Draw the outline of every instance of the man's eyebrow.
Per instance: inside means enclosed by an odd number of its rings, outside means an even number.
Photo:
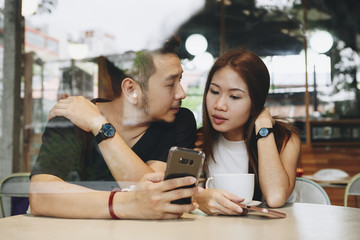
[[[174,79],[177,78],[182,78],[182,76],[183,72],[175,74],[173,74],[169,75],[165,80],[169,81]]]

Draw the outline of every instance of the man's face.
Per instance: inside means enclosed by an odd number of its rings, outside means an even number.
[[[155,69],[155,73],[150,77],[145,99],[148,100],[144,103],[147,114],[149,114],[152,119],[157,120],[161,120],[167,122],[171,122],[175,120],[175,117],[178,112],[181,105],[181,100],[185,98],[185,93],[180,83],[183,70],[178,57],[174,54],[155,54],[153,58]]]

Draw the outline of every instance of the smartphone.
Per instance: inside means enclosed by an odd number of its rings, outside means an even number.
[[[198,180],[200,176],[203,164],[205,158],[205,154],[201,151],[185,148],[173,146],[169,151],[167,162],[167,166],[164,179],[166,180],[169,179],[178,178],[188,176],[194,177]],[[173,201],[170,203],[177,204],[190,204],[192,201],[190,197],[188,198],[184,198]],[[197,181],[195,184],[186,186],[180,188],[191,188],[197,186]]]
[[[282,212],[273,210],[271,209],[258,207],[254,206],[250,206],[245,204],[237,203],[241,208],[251,210],[262,213],[266,215],[272,216],[274,217],[285,218],[286,216],[286,214]]]

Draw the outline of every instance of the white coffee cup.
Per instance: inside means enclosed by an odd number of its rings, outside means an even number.
[[[241,198],[246,199],[242,203],[246,204],[252,201],[253,196],[254,192],[254,173],[249,173],[247,174],[215,174],[207,179],[205,186],[208,188],[222,189],[227,191]]]

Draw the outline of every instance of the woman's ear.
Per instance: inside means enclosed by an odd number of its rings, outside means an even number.
[[[138,84],[132,79],[131,78],[127,78],[122,81],[122,89],[123,95],[129,102],[133,104],[137,104],[138,102],[138,93],[137,93],[140,89]]]

